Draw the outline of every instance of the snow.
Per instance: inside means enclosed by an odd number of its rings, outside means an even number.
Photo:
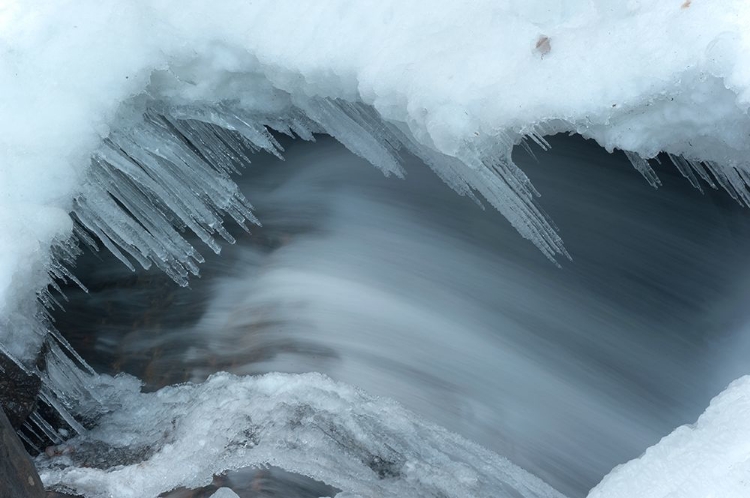
[[[575,131],[611,150],[622,149],[651,185],[660,183],[646,161],[665,151],[691,183],[723,188],[748,205],[750,73],[750,4],[744,1],[617,1],[483,0],[471,2],[384,1],[353,4],[345,0],[323,2],[156,0],[114,4],[89,0],[14,0],[0,8],[0,231],[0,345],[17,358],[30,359],[47,330],[33,299],[49,282],[49,274],[68,276],[54,250],[75,256],[75,247],[67,240],[74,231],[85,241],[84,226],[127,264],[158,265],[182,285],[196,272],[202,256],[177,233],[183,226],[195,231],[212,250],[220,250],[215,235],[228,239],[220,221],[226,214],[241,223],[257,221],[229,178],[227,157],[252,148],[280,153],[265,127],[307,138],[325,131],[390,175],[401,175],[398,151],[404,147],[420,157],[460,194],[474,196],[502,212],[519,232],[555,262],[567,255],[562,239],[536,202],[537,191],[511,159],[511,148],[529,138],[545,147],[544,135]],[[219,428],[201,422],[228,411],[211,389],[237,396],[262,393],[253,410],[254,421],[265,409],[283,412],[279,399],[263,398],[263,389],[288,390],[304,385],[332,406],[330,424],[357,413],[403,449],[399,480],[374,482],[360,460],[336,460],[336,473],[330,471],[336,448],[314,431],[296,442],[322,454],[318,463],[288,446],[284,468],[321,476],[353,493],[420,495],[419,490],[437,489],[449,496],[489,496],[507,481],[530,486],[527,496],[555,496],[551,490],[483,450],[411,419],[397,408],[318,378],[230,379],[219,375],[203,387],[180,386],[151,397],[154,405],[133,404],[162,418],[171,413],[168,403],[194,395],[200,417],[184,416],[185,430],[218,438],[201,448],[199,439],[180,437],[163,445],[144,468],[129,466],[107,473],[92,468],[49,469],[46,482],[74,482],[82,488],[107,479],[142,483],[134,491],[201,482],[220,467],[274,462],[271,451],[225,453]],[[722,497],[738,493],[748,472],[739,453],[748,437],[733,410],[743,411],[742,380],[718,399],[694,429],[680,429],[639,461],[618,469],[592,496],[618,496],[641,485],[641,496],[668,496],[669,492],[697,493],[709,486]],[[463,463],[434,470],[447,456],[434,447],[409,446],[408,432],[380,426],[368,408],[384,411],[431,441],[450,441]],[[208,137],[205,152],[226,144],[225,158],[198,155],[175,137],[187,132],[193,145]],[[670,466],[682,460],[663,450],[680,446],[692,473],[673,474]],[[721,440],[734,449],[717,462],[699,455],[719,455],[719,447],[707,440],[723,429]],[[365,449],[379,441],[365,429]],[[247,409],[246,401],[236,401],[237,415]],[[156,479],[165,468],[174,470],[168,479]],[[185,466],[174,465],[178,447]],[[301,405],[296,391],[287,401]]]
[[[649,449],[639,458],[617,467],[596,487],[589,493],[588,498],[629,498],[635,496],[646,498],[691,498],[706,497],[739,498],[746,497],[750,492],[750,383],[750,376],[745,376],[735,381],[723,392],[714,399],[695,424],[680,427]]]

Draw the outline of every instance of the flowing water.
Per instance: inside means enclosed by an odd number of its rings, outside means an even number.
[[[81,259],[75,273],[91,291],[88,295],[69,287],[67,311],[56,314],[58,329],[100,373],[129,372],[144,380],[149,390],[182,381],[200,381],[218,370],[239,374],[320,372],[376,395],[392,398],[425,418],[499,453],[572,497],[582,496],[616,465],[635,457],[679,425],[693,421],[730,380],[750,371],[745,326],[750,289],[750,215],[723,192],[694,190],[671,166],[656,168],[664,184],[658,191],[649,186],[622,154],[610,154],[577,137],[553,137],[551,151],[535,151],[537,160],[520,150],[515,157],[542,195],[540,203],[557,225],[572,259],[555,266],[492,209],[455,194],[416,159],[406,159],[406,180],[387,178],[328,137],[314,143],[287,141],[284,161],[258,153],[238,181],[263,225],[246,234],[236,229],[237,245],[225,247],[220,256],[211,255],[188,289],[179,288],[157,270],[131,273],[109,254],[88,255]],[[317,497],[321,486],[271,471],[262,479],[279,476],[265,496],[286,496],[290,481]]]

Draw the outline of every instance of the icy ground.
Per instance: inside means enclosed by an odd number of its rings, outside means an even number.
[[[35,302],[37,292],[48,307],[54,303],[53,295],[43,291],[51,276],[70,279],[78,244],[95,235],[127,264],[157,265],[183,285],[204,258],[178,234],[185,227],[195,232],[211,249],[219,251],[215,236],[231,239],[221,225],[222,215],[241,223],[257,221],[229,177],[231,163],[251,148],[282,154],[266,127],[311,140],[313,132],[326,132],[389,174],[402,175],[398,151],[405,149],[420,157],[459,194],[473,196],[499,210],[519,232],[553,261],[564,262],[567,252],[553,222],[541,211],[533,185],[511,159],[512,148],[528,138],[544,145],[544,135],[575,131],[609,149],[624,149],[633,164],[654,187],[660,183],[647,161],[663,150],[695,187],[721,187],[747,205],[750,83],[750,4],[744,1],[565,1],[389,2],[266,2],[134,1],[117,5],[89,0],[51,2],[18,0],[0,6],[0,114],[0,229],[7,235],[0,239],[0,346],[21,360],[30,361],[50,326]],[[724,497],[741,493],[746,474],[741,424],[733,451],[717,453],[716,467],[695,466],[691,477],[723,486]],[[747,383],[739,382],[716,403],[721,416],[706,415],[706,431],[680,432],[699,442],[702,435],[742,421]],[[394,486],[450,486],[407,473]],[[664,496],[683,485],[679,478],[662,471]],[[476,474],[460,468],[457,482],[472,486]],[[372,483],[352,480],[352,489],[364,493]],[[179,397],[181,390],[209,389],[189,386],[166,391]],[[659,467],[681,461],[670,456],[659,460]],[[264,381],[245,380],[235,385],[248,387]],[[63,385],[49,387],[64,396]]]
[[[223,373],[214,375],[203,384],[169,387],[152,394],[140,394],[138,382],[131,377],[97,378],[97,389],[114,391],[112,412],[99,421],[98,428],[57,448],[58,456],[36,459],[44,485],[71,489],[90,497],[133,497],[154,496],[179,486],[196,487],[210,483],[214,474],[251,465],[273,465],[314,478],[343,490],[338,497],[466,497],[564,498],[560,493],[501,457],[440,428],[421,421],[395,403],[334,382],[318,374],[270,374],[260,377],[238,377]]]

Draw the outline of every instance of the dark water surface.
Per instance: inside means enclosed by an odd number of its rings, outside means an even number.
[[[692,422],[731,380],[750,371],[746,325],[750,292],[750,214],[722,192],[694,190],[671,165],[656,168],[665,185],[654,191],[620,153],[611,155],[578,137],[554,137],[551,152],[537,151],[538,163],[520,150],[516,158],[542,195],[540,203],[556,223],[573,259],[558,268],[513,230],[501,215],[456,195],[416,159],[407,160],[407,180],[388,178],[329,138],[314,143],[287,141],[286,162],[257,154],[239,182],[264,225],[248,235],[233,231],[240,241],[217,257],[197,245],[208,259],[189,289],[179,288],[157,271],[131,273],[109,254],[81,258],[76,274],[91,291],[90,295],[69,288],[67,311],[56,315],[58,328],[100,373],[129,372],[143,379],[149,389],[187,380],[199,381],[218,369],[245,374],[318,371],[378,395],[393,397],[415,412],[511,459],[570,496],[582,496],[616,465],[635,457],[679,425]],[[245,496],[283,496],[270,492]]]

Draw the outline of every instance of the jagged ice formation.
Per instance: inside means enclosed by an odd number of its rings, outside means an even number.
[[[36,459],[45,484],[63,490],[71,488],[92,497],[122,496],[127,497],[154,496],[179,486],[197,487],[210,483],[212,476],[225,470],[251,466],[275,465],[320,480],[344,490],[339,497],[374,496],[388,497],[407,496],[475,497],[564,498],[560,493],[503,458],[441,428],[421,421],[393,401],[371,397],[355,388],[336,383],[319,374],[270,374],[255,378],[218,373],[202,384],[170,387],[150,394],[139,393],[139,383],[130,377],[100,378],[101,387],[112,389],[119,393],[103,403],[114,403],[98,428],[83,438],[73,439],[60,449],[64,457]],[[150,430],[143,431],[144,415],[149,421]],[[184,409],[188,399],[192,408]]]

